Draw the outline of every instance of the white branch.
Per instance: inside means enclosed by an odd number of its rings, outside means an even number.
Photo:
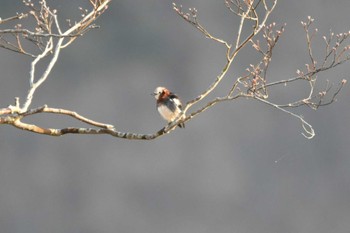
[[[312,125],[303,119],[303,117],[285,109],[264,99],[260,98],[256,96],[253,96],[252,98],[278,109],[292,116],[297,118],[301,121],[303,129],[305,132],[302,133],[303,136],[308,139],[312,139],[315,135],[314,129],[313,129]]]
[[[26,112],[31,104],[35,92],[38,87],[44,82],[45,82],[56,62],[60,53],[60,50],[73,42],[74,38],[70,39],[64,46],[63,43],[65,38],[75,31],[82,27],[86,26],[96,19],[96,14],[105,9],[107,5],[111,0],[106,0],[97,8],[95,8],[80,21],[63,33],[62,33],[57,17],[57,15],[48,8],[45,1],[43,1],[43,7],[45,7],[49,13],[54,19],[55,25],[59,34],[61,37],[57,41],[55,46],[54,43],[53,36],[50,37],[43,52],[34,59],[31,64],[30,79],[30,88],[27,95],[26,100],[23,106],[20,110],[20,112]],[[40,78],[35,82],[35,75],[36,67],[37,63],[49,54],[51,52],[53,53],[52,57],[49,63]],[[54,46],[54,50],[52,50]]]

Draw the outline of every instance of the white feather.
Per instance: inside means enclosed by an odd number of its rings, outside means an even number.
[[[173,112],[167,107],[163,105],[160,105],[158,108],[158,110],[160,114],[166,121],[171,122],[176,119],[176,118],[181,112],[181,110],[177,107],[175,111]]]

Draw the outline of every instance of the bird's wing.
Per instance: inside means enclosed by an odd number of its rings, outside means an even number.
[[[169,96],[169,98],[181,111],[182,109],[182,105],[178,97],[176,96],[178,95],[172,94]]]

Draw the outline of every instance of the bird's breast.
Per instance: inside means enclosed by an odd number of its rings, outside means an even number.
[[[181,111],[177,108],[175,108],[175,111],[171,111],[166,105],[158,105],[158,110],[160,114],[165,120],[169,122],[173,121],[177,117],[180,112]]]

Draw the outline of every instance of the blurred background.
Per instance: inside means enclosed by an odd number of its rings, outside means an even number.
[[[281,112],[256,102],[242,99],[217,105],[189,122],[184,130],[179,129],[154,141],[130,141],[106,136],[66,135],[58,138],[34,134],[5,125],[0,127],[0,228],[2,233],[111,233],[197,232],[236,233],[335,233],[350,232],[350,124],[349,89],[348,84],[340,94],[336,103],[315,111],[306,108],[294,109],[314,126],[316,137],[309,141],[301,135],[302,129],[299,121]],[[224,50],[222,46],[206,39],[172,10],[172,0],[150,0],[118,1],[114,0],[97,22],[102,28],[91,31],[63,51],[47,81],[36,93],[32,107],[45,104],[54,107],[70,109],[95,120],[112,124],[122,131],[154,133],[166,124],[156,110],[154,97],[150,96],[156,86],[165,86],[179,95],[185,103],[204,90],[218,75],[224,64]],[[305,38],[300,22],[310,16],[314,17],[319,37],[315,42],[315,53],[318,57],[323,52],[322,35],[328,35],[330,29],[336,33],[350,31],[350,2],[346,0],[279,1],[269,22],[287,23],[286,30],[274,52],[269,79],[276,80],[293,77],[297,69],[302,69],[308,61]],[[28,88],[30,58],[1,49],[0,54],[1,84],[0,89],[0,107],[12,104],[16,96],[23,98]],[[227,10],[223,0],[189,0],[176,2],[185,8],[196,7],[202,24],[213,34],[227,40],[233,39],[240,20]],[[257,61],[257,55],[249,48],[236,61],[227,79],[209,99],[221,92],[252,63]],[[77,19],[80,14],[79,6],[88,7],[88,0],[49,1],[58,11],[62,25],[66,18]],[[271,99],[284,103],[308,94],[304,84],[275,88],[271,95]],[[40,115],[26,118],[26,122],[32,122],[49,127],[78,126],[83,124],[63,116]],[[320,87],[325,87],[327,79],[336,83],[344,78],[349,79],[349,63],[319,75]],[[24,10],[22,1],[2,0],[0,18],[5,18]]]

